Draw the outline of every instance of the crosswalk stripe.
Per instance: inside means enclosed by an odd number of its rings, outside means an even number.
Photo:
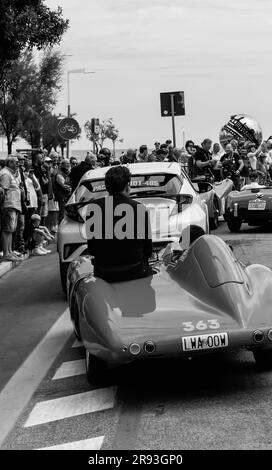
[[[110,387],[106,388],[98,389],[91,391],[40,402],[35,405],[26,422],[24,427],[28,427],[63,419],[113,408],[115,397],[117,387]]]
[[[89,439],[78,441],[62,444],[43,448],[35,449],[38,450],[100,450],[101,447],[103,443],[104,437],[105,436],[99,436],[101,437],[97,437]]]
[[[80,360],[70,361],[62,363],[62,364],[58,369],[52,379],[53,380],[54,380],[75,376],[85,374],[85,361],[86,360],[82,359]]]
[[[77,339],[73,344],[72,347],[73,348],[83,347],[83,343],[78,341]]]

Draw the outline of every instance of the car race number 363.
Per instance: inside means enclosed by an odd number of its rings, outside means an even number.
[[[58,125],[58,133],[62,139],[66,140],[70,140],[76,138],[80,131],[80,127],[78,122],[75,119],[68,117],[61,120]]]

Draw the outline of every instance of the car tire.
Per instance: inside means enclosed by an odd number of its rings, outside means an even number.
[[[67,295],[67,275],[69,264],[70,263],[62,263],[60,259],[59,260],[59,268],[61,283],[62,289],[65,295],[65,299]]]
[[[99,358],[91,354],[90,354],[88,350],[85,350],[86,377],[89,384],[94,385],[102,385],[107,381],[108,365],[106,362]]]
[[[214,201],[213,210],[213,218],[212,216],[209,220],[209,225],[211,230],[214,230],[218,228],[219,224],[219,210],[218,203]]]
[[[78,306],[76,299],[75,301],[74,307],[75,311],[73,313],[74,332],[74,334],[76,338],[79,342],[82,342],[82,339],[80,331],[79,317]]]
[[[259,350],[253,351],[253,353],[257,368],[260,370],[271,370],[272,368],[272,349],[267,349],[265,350]]]
[[[227,220],[227,224],[230,231],[231,232],[239,232],[242,224],[242,220],[239,218],[228,218]]]
[[[209,219],[209,222],[210,230],[216,230],[218,228],[219,222],[218,217],[218,213],[216,210],[213,217]]]

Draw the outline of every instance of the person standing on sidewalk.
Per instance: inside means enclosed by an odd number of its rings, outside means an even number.
[[[18,154],[18,168],[16,174],[16,178],[20,188],[21,192],[21,213],[18,215],[16,231],[13,238],[13,243],[15,251],[18,253],[25,255],[27,252],[25,248],[25,236],[24,238],[25,230],[25,222],[29,201],[27,198],[27,190],[24,172],[25,170],[25,158],[22,154]]]
[[[2,234],[3,261],[20,261],[23,259],[12,252],[12,241],[13,235],[16,231],[18,216],[21,212],[21,191],[16,177],[16,173],[18,169],[18,158],[14,156],[9,156],[6,161],[6,165],[0,172],[0,186],[5,192],[4,200],[1,205],[1,224]]]
[[[59,205],[59,218],[58,223],[60,224],[64,216],[64,208],[70,196],[71,192],[71,185],[69,175],[71,167],[70,166],[70,161],[67,159],[63,159],[61,163],[58,171],[54,179],[53,187],[55,199]]]
[[[31,228],[31,216],[38,211],[38,198],[37,193],[41,192],[40,186],[38,181],[34,174],[34,170],[33,170],[31,161],[26,159],[25,166],[25,180],[27,191],[28,196],[27,197],[29,201],[29,205],[27,207],[27,213],[25,217],[25,234],[24,234],[27,245],[29,241]]]

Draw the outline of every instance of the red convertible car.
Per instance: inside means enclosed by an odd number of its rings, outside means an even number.
[[[68,271],[67,288],[71,318],[77,338],[82,340],[86,353],[86,372],[89,383],[102,382],[108,369],[114,366],[129,363],[138,359],[170,357],[185,357],[225,350],[244,349],[251,350],[258,365],[267,368],[272,367],[272,271],[267,267],[255,264],[245,267],[237,260],[229,246],[218,237],[211,235],[203,235],[196,239],[186,251],[171,251],[168,246],[161,258],[153,266],[153,275],[145,278],[124,282],[110,284],[99,278],[94,278],[91,257],[83,257],[71,263]]]

